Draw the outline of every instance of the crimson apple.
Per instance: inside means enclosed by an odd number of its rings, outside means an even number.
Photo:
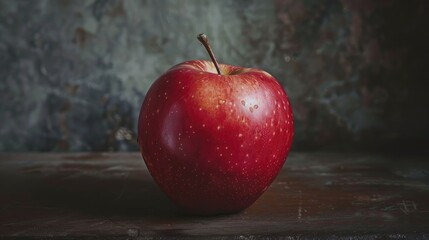
[[[237,212],[248,207],[267,189],[282,167],[290,149],[294,132],[292,110],[287,96],[283,88],[274,77],[262,70],[234,66],[223,64],[218,64],[211,50],[205,35],[199,35],[199,39],[209,52],[213,61],[197,60],[184,62],[174,66],[156,80],[148,91],[141,108],[138,125],[138,136],[141,153],[151,175],[168,197],[188,213],[203,215]]]

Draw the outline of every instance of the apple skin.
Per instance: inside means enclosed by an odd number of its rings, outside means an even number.
[[[151,175],[167,196],[187,213],[201,215],[208,215],[238,212],[248,207],[257,200],[273,181],[284,164],[290,149],[294,132],[292,110],[287,96],[284,90],[274,77],[262,70],[219,64],[222,75],[217,74],[213,63],[205,60],[193,60],[176,65],[156,80],[150,88],[141,107],[138,125],[138,136],[141,153]]]

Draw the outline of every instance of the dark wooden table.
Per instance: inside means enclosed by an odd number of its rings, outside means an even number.
[[[142,239],[189,238],[218,239],[231,238],[235,239],[282,238],[286,239],[317,238],[401,239],[406,238],[429,238],[429,160],[425,157],[321,153],[292,153],[281,173],[265,194],[252,206],[239,214],[209,217],[193,217],[181,215],[154,183],[138,153],[113,153],[83,154],[0,154],[0,239]]]

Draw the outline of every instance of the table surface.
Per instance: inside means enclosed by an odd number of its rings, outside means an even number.
[[[9,239],[19,238],[38,239],[54,238],[67,239],[112,239],[183,238],[225,239],[287,238],[291,239],[310,238],[357,238],[361,239],[388,238],[429,238],[429,162],[427,158],[419,156],[412,157],[365,154],[321,153],[291,153],[281,172],[269,189],[249,209],[237,214],[207,217],[193,217],[180,214],[175,207],[164,195],[153,181],[139,153],[58,153],[54,154],[0,154],[0,238]]]

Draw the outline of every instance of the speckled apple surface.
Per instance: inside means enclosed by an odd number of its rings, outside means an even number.
[[[293,118],[290,103],[284,90],[274,77],[262,70],[225,65],[220,65],[222,75],[217,74],[212,62],[195,60],[176,65],[156,80],[149,90],[142,106],[139,121],[139,143],[142,155],[152,176],[168,197],[187,212],[195,214],[212,214],[236,212],[248,207],[265,191],[276,176],[283,165],[291,146],[293,134]]]

